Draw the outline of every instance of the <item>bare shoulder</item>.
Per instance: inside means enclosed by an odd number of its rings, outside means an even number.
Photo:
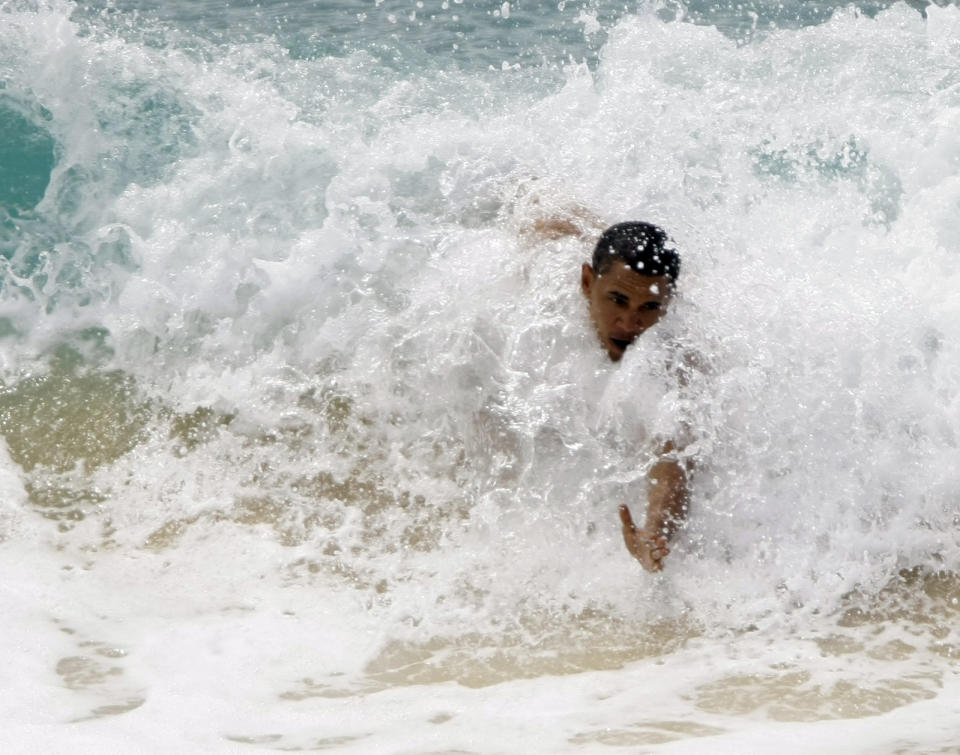
[[[681,388],[688,388],[702,381],[711,371],[710,361],[702,351],[689,345],[680,343],[676,345],[670,356],[669,363],[669,370]]]

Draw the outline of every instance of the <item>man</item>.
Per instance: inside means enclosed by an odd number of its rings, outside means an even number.
[[[584,263],[581,272],[581,289],[588,303],[589,313],[600,342],[612,361],[618,362],[632,343],[665,315],[675,289],[680,265],[679,255],[670,247],[666,233],[656,225],[640,222],[626,222],[614,225],[603,232],[595,247],[591,263]],[[627,504],[621,505],[619,510],[624,540],[628,550],[649,572],[663,570],[663,560],[669,553],[668,543],[685,519],[688,506],[688,491],[685,471],[676,458],[674,444],[668,441],[659,449],[658,460],[648,474],[648,505],[643,528],[636,527]],[[539,237],[555,239],[567,235],[586,237],[591,226],[596,227],[596,217],[579,208],[560,215],[536,218],[533,229]]]
[[[665,315],[674,291],[680,263],[678,253],[668,247],[668,236],[657,226],[640,222],[627,222],[614,225],[603,232],[593,252],[592,263],[584,263],[581,272],[581,289],[588,303],[589,312],[601,344],[613,361],[617,363],[632,343]],[[685,518],[688,505],[686,476],[683,468],[673,456],[674,446],[668,442],[660,449],[658,462],[650,469],[648,500],[645,525],[640,529],[635,525],[627,504],[619,507],[625,544],[628,550],[648,571],[660,571],[669,552],[668,543]]]

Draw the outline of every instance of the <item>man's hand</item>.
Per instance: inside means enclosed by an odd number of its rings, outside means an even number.
[[[529,178],[518,185],[514,202],[514,215],[520,222],[519,233],[536,241],[561,239],[567,237],[580,238],[593,244],[602,232],[609,224],[582,204],[570,198],[570,190],[561,183],[547,178]]]
[[[645,529],[638,529],[633,522],[629,508],[625,505],[620,505],[619,510],[624,540],[628,550],[641,564],[648,571],[655,572],[663,570],[662,560],[669,552],[666,537],[658,532]]]
[[[621,505],[619,510],[625,543],[628,550],[646,570],[654,572],[663,570],[663,560],[669,553],[668,543],[685,520],[688,506],[688,495],[685,470],[676,460],[669,457],[675,448],[668,442],[661,450],[659,460],[648,473],[649,485],[645,526],[641,529],[636,528],[627,505]]]

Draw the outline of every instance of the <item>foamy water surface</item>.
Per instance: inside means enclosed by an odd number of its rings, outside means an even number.
[[[9,2],[0,6],[0,497],[4,752],[247,752],[285,750],[356,752],[950,752],[960,746],[958,670],[960,430],[960,11],[953,5],[788,8],[424,3],[206,7]],[[583,206],[607,222],[636,217],[664,225],[684,256],[680,295],[667,318],[612,365],[596,344],[577,285],[590,244],[531,235],[536,219]],[[616,508],[625,501],[640,515],[655,443],[679,437],[693,466],[691,518],[661,575],[645,574],[623,548]]]

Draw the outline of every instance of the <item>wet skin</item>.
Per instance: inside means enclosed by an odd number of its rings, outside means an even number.
[[[614,260],[610,268],[598,276],[590,265],[584,262],[581,275],[581,288],[588,302],[589,311],[600,342],[614,362],[619,361],[629,346],[648,329],[656,324],[666,314],[673,288],[668,276],[649,276],[640,274],[619,260]],[[688,500],[685,474],[682,467],[666,455],[674,450],[672,444],[667,444],[658,455],[660,459],[651,470],[646,520],[642,528],[634,523],[629,509],[625,504],[619,507],[623,538],[627,549],[646,570],[655,572],[663,570],[663,560],[669,553],[668,542],[686,516]]]
[[[581,275],[581,288],[587,299],[591,318],[601,343],[613,361],[619,361],[628,347],[644,332],[658,322],[666,313],[672,291],[672,284],[668,276],[649,276],[640,274],[616,259],[607,271],[598,276],[588,263],[583,264]]]
[[[645,528],[638,528],[633,521],[628,505],[622,504],[618,507],[622,526],[622,532],[625,544],[628,550],[641,564],[648,571],[661,571],[663,567],[663,558],[670,553],[665,535]]]

